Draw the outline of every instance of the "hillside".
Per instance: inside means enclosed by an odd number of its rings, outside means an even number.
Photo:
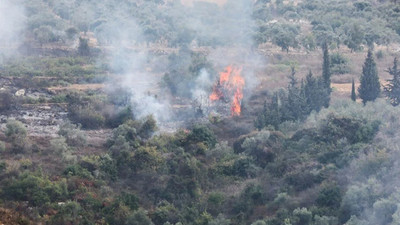
[[[120,0],[0,0],[0,224],[13,224],[196,225],[391,225],[400,224],[399,183],[400,72],[396,59],[400,57],[400,5],[398,1],[382,0],[304,0],[300,1],[262,0]]]

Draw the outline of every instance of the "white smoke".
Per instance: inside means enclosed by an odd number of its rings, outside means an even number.
[[[193,41],[190,48],[195,52],[198,45],[208,47],[207,60],[215,67],[216,72],[203,68],[189,86],[192,100],[201,106],[206,107],[209,103],[208,98],[220,72],[227,66],[234,64],[239,67],[243,67],[243,76],[246,82],[245,93],[245,98],[250,96],[251,92],[258,83],[254,72],[256,67],[262,64],[261,58],[256,52],[252,50],[254,45],[253,40],[254,21],[251,17],[253,5],[252,1],[240,0],[229,0],[224,6],[208,3],[197,3],[192,7],[183,6],[179,4],[171,5],[174,18],[182,18],[178,20],[171,20],[172,27],[184,27],[189,31],[194,31],[196,37]],[[101,42],[113,46],[110,52],[113,69],[122,75],[119,85],[132,91],[134,112],[137,117],[142,117],[152,113],[157,120],[168,120],[173,116],[171,99],[165,94],[161,94],[159,84],[162,77],[161,73],[157,75],[151,68],[154,68],[155,55],[149,55],[146,49],[151,40],[146,40],[143,30],[143,24],[139,24],[134,17],[120,8],[112,13],[117,15],[114,20],[110,20],[98,27],[96,33]],[[181,63],[191,63],[190,59],[182,59]],[[159,64],[166,63],[161,59]],[[157,65],[161,68],[167,67]]]
[[[265,59],[254,50],[255,45],[253,36],[255,28],[255,23],[252,18],[253,6],[253,2],[245,0],[229,0],[219,8],[216,4],[204,3],[195,4],[190,13],[187,26],[191,29],[196,30],[199,37],[209,37],[220,46],[212,48],[207,57],[210,62],[212,62],[218,72],[224,71],[226,67],[232,65],[238,68],[242,68],[242,75],[245,80],[245,99],[250,97],[252,92],[259,82],[255,74],[256,69],[263,65]],[[203,78],[201,73],[199,78],[196,82],[196,88],[195,91],[198,92],[200,87],[202,94],[210,90],[215,83],[219,74],[212,74],[208,77],[214,82],[206,84],[202,82]],[[204,19],[210,17],[214,19]],[[212,20],[212,24],[207,22]],[[200,97],[195,95],[195,98]],[[200,81],[200,85],[197,84]]]
[[[15,51],[15,49],[23,38],[21,36],[21,32],[25,26],[26,18],[24,14],[24,9],[14,1],[10,0],[0,0],[0,57],[5,54],[6,55],[10,54]]]
[[[138,25],[133,17],[125,15],[121,12],[121,17],[116,18],[114,21],[109,21],[108,25],[102,27],[101,33],[107,37],[107,41],[112,47],[108,48],[111,61],[111,68],[120,76],[114,81],[117,85],[113,88],[121,87],[127,90],[132,94],[131,98],[134,115],[139,119],[152,114],[157,121],[164,121],[169,119],[171,115],[169,102],[165,97],[158,94],[159,90],[159,85],[161,77],[154,74],[149,63],[149,55],[144,45],[140,45],[145,41],[141,27]]]
[[[202,69],[199,75],[195,81],[195,86],[192,90],[192,96],[193,100],[197,101],[203,107],[208,105],[209,103],[208,97],[213,88],[210,88],[214,85],[215,79],[204,69]]]

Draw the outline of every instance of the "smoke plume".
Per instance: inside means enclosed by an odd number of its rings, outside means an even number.
[[[24,9],[17,3],[18,1],[5,0],[1,0],[0,3],[0,60],[2,55],[6,55],[10,54],[14,52],[21,39],[21,32],[24,28],[25,24],[25,20]]]

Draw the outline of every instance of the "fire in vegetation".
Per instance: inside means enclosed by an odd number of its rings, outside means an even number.
[[[245,79],[241,76],[242,68],[237,68],[233,66],[228,66],[224,71],[220,73],[219,79],[213,88],[213,91],[209,97],[212,102],[219,101],[231,102],[231,116],[240,116],[241,112],[241,102],[243,98],[243,90],[245,83]]]

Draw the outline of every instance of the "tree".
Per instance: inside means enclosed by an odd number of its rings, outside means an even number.
[[[388,68],[387,72],[391,75],[393,76],[393,78],[388,80],[387,79],[388,83],[385,87],[384,85],[384,92],[386,96],[389,100],[392,105],[395,106],[399,105],[400,103],[400,71],[397,67],[397,62],[398,64],[397,56],[394,60],[393,66],[392,68]]]
[[[154,224],[147,215],[147,213],[145,210],[141,209],[140,209],[136,211],[129,216],[128,217],[125,223],[127,225],[154,225]]]
[[[278,46],[281,47],[282,51],[290,52],[289,51],[290,47],[295,48],[297,48],[299,44],[297,38],[298,40],[299,29],[298,27],[285,24],[280,26],[272,28],[270,34],[272,37],[272,42]]]
[[[323,51],[323,71],[322,76],[325,84],[328,91],[331,92],[331,77],[330,64],[330,60],[328,48],[327,43],[325,42],[322,47]]]
[[[364,39],[364,35],[365,36],[363,27],[357,23],[354,23],[351,25],[352,26],[347,28],[347,33],[346,31],[347,39],[343,42],[351,49],[352,53],[353,51],[357,51],[362,49],[361,45]]]
[[[309,73],[306,78],[306,82],[304,86],[304,91],[308,107],[309,107],[309,111],[310,111],[314,110],[318,112],[324,107],[328,107],[329,105],[330,98],[330,94],[326,87],[324,80],[320,78],[314,78],[312,73],[310,70]]]
[[[306,98],[304,94],[304,91],[299,88],[297,84],[297,81],[295,77],[295,70],[293,66],[292,68],[292,72],[289,78],[290,82],[288,88],[288,96],[287,107],[289,115],[288,114],[289,119],[297,120],[298,119],[304,119],[306,115],[307,115],[309,110],[308,109]]]
[[[87,39],[80,37],[79,39],[79,43],[78,52],[80,56],[89,56],[90,54],[90,50],[89,43],[88,39]]]
[[[370,50],[369,49],[367,57],[363,66],[363,70],[360,81],[360,86],[358,89],[359,95],[365,105],[367,101],[373,101],[379,96],[380,92],[380,84],[377,70],[375,60],[374,62],[372,51]]]
[[[352,101],[356,101],[357,95],[356,97],[355,87],[355,83],[353,78],[352,80],[352,84],[351,97]]]

